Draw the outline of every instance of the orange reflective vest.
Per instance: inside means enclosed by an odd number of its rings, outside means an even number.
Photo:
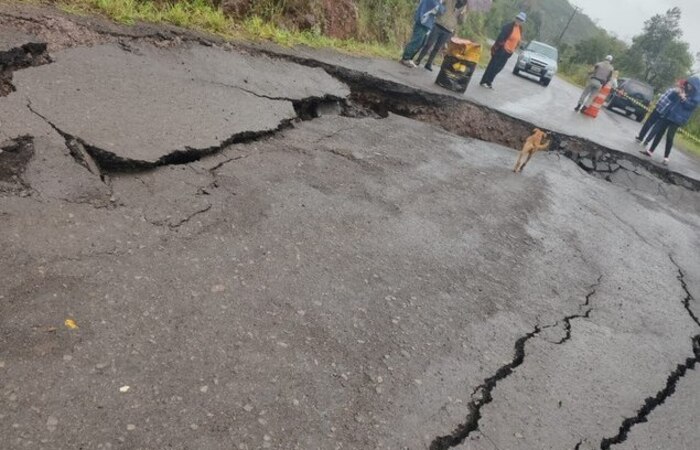
[[[510,35],[506,40],[503,47],[505,51],[511,54],[516,51],[520,43],[522,35],[521,33],[521,29],[520,25],[516,23],[513,27],[513,29]]]

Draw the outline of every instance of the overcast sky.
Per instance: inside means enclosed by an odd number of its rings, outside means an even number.
[[[612,32],[622,39],[628,41],[642,30],[644,21],[655,14],[662,13],[676,5],[682,9],[682,28],[684,32],[683,39],[690,44],[693,54],[700,52],[700,0],[569,0],[572,4],[581,7],[588,16],[597,21],[600,26]]]

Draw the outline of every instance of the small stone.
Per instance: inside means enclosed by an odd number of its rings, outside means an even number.
[[[409,352],[404,349],[405,350],[401,350],[401,355],[408,359],[410,359],[411,356]]]
[[[214,293],[219,293],[225,291],[225,289],[226,289],[224,285],[219,284],[211,287],[211,292]]]
[[[121,393],[125,393],[129,391],[130,390],[130,386],[126,385],[121,387],[120,386],[119,390]]]
[[[17,400],[17,395],[13,393],[14,394],[10,394],[8,398],[9,400],[9,401],[13,402]]]
[[[278,345],[283,348],[288,348],[289,346],[290,345],[284,342],[278,342]]]
[[[250,412],[255,408],[252,405],[248,404],[247,404],[243,406],[243,408],[246,412]]]
[[[292,402],[294,406],[299,406],[300,403],[299,400],[295,399],[293,399]]]
[[[205,384],[205,386],[200,387],[200,392],[205,393],[207,393],[209,388]]]
[[[264,435],[263,439],[265,440],[263,441],[270,441],[271,439],[272,438],[268,435]]]
[[[95,365],[95,368],[98,370],[103,370],[109,366],[109,364],[107,363],[99,363]]]
[[[521,433],[517,432],[513,435],[518,439],[523,439],[524,437]]]
[[[67,362],[72,360],[74,358],[70,355],[64,355],[63,358],[64,361],[68,361]]]
[[[261,425],[266,426],[268,422],[267,421],[267,420],[261,417],[262,418],[258,418],[258,421]]]
[[[193,430],[197,430],[199,428],[198,425],[193,423],[193,424],[190,425],[190,428]]]
[[[418,385],[421,385],[422,383],[423,382],[419,379],[414,379],[414,383]]]
[[[53,416],[49,416],[47,420],[47,427],[51,427],[55,428],[58,424],[58,420],[57,418]]]
[[[136,425],[132,424],[127,424],[126,427],[127,431],[132,431],[136,429]]]
[[[5,362],[0,360],[0,368],[4,368],[5,366]]]
[[[378,385],[375,389],[375,390],[377,394],[381,394],[383,393],[383,389],[379,386]]]

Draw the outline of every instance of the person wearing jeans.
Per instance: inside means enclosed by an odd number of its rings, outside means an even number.
[[[508,60],[517,49],[522,38],[522,24],[525,23],[527,16],[525,12],[520,12],[516,17],[514,21],[504,26],[491,49],[491,58],[480,82],[480,86],[493,89],[492,84],[495,78],[504,68]]]
[[[644,123],[639,133],[635,138],[639,143],[643,142],[646,146],[651,142],[656,135],[657,128],[655,126],[664,115],[669,108],[679,99],[680,87],[675,87],[667,90],[661,95],[654,109],[647,119]],[[653,131],[650,134],[649,131]]]
[[[443,14],[445,10],[441,0],[421,0],[414,16],[414,26],[411,38],[406,45],[400,62],[404,65],[413,68],[417,66],[411,61],[425,43],[426,38],[433,28],[435,22],[435,18]]]
[[[445,9],[444,13],[436,19],[435,24],[428,37],[428,41],[422,49],[415,64],[419,65],[425,56],[430,53],[425,65],[425,69],[431,71],[433,62],[437,54],[452,36],[458,24],[459,19],[464,13],[466,8],[464,0],[444,0],[443,5]]]
[[[664,160],[664,164],[668,163],[676,132],[682,126],[687,123],[695,110],[700,103],[700,77],[694,76],[688,79],[684,89],[679,94],[680,99],[670,107],[656,125],[657,133],[650,148],[645,152],[650,158],[660,142],[665,132],[666,138]]]

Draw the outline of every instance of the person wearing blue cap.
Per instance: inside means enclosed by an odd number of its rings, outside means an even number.
[[[493,89],[492,84],[495,78],[504,68],[508,60],[518,48],[522,39],[522,25],[526,22],[527,16],[525,12],[521,12],[516,16],[514,21],[505,25],[491,48],[491,54],[492,56],[480,82],[480,86]]]

